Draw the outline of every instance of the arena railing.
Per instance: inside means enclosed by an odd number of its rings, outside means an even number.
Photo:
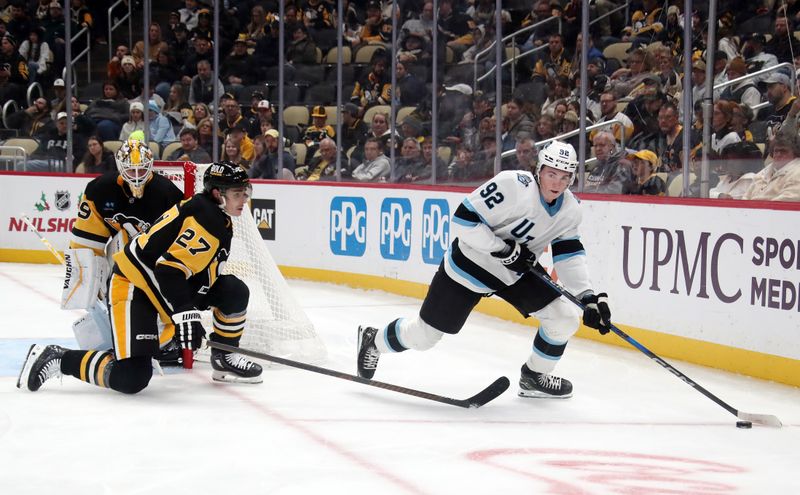
[[[74,44],[79,38],[85,35],[86,39],[86,43],[83,50],[72,58],[72,67],[75,67],[78,61],[85,56],[87,65],[87,82],[91,82],[91,40],[90,31],[85,27],[84,27],[70,39],[70,43]],[[75,85],[77,81],[73,81],[73,85]]]
[[[108,34],[107,38],[109,54],[108,58],[109,60],[113,57],[114,49],[112,39],[112,35],[114,30],[122,25],[126,20],[128,25],[128,46],[132,48],[132,24],[131,20],[132,12],[132,1],[118,0],[110,6],[107,12],[108,20]],[[126,14],[118,18],[116,22],[112,22],[112,14],[116,7],[122,3],[127,4],[128,10]]]
[[[27,169],[27,152],[23,147],[17,146],[12,146],[0,145],[0,162],[5,170],[9,170],[8,166],[10,163],[12,171],[17,169],[16,165],[18,161],[21,161],[23,165],[22,169],[23,171]]]
[[[789,68],[789,76],[791,79],[791,92],[794,96],[797,92],[797,76],[795,68],[793,64],[788,62],[784,62],[752,73],[747,74],[738,78],[723,82],[713,86],[714,90],[722,89],[726,87],[739,83],[746,80],[753,79],[772,72],[785,68]],[[750,108],[753,110],[757,110],[765,107],[769,105],[769,102],[763,102]]]

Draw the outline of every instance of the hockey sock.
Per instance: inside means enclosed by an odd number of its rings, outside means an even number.
[[[392,352],[402,352],[409,349],[401,344],[399,335],[401,331],[401,327],[404,322],[404,318],[398,318],[385,327],[382,331],[379,331],[375,338],[375,343],[376,347],[381,353]]]
[[[114,360],[113,353],[106,351],[100,351],[92,350],[90,351],[67,351],[62,358],[61,363],[61,369],[62,373],[70,375],[82,381],[102,387],[109,387],[108,379]]]
[[[529,369],[542,373],[547,373],[553,370],[563,354],[566,348],[567,342],[557,342],[549,338],[542,327],[539,327],[538,331],[534,340],[532,352],[527,361],[527,365]]]
[[[229,315],[224,314],[218,309],[214,307],[213,314],[213,329],[212,340],[226,345],[237,346],[242,335],[246,320],[246,312]]]

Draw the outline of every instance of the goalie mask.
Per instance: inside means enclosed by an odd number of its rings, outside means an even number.
[[[548,166],[571,174],[570,186],[574,181],[578,164],[576,151],[573,146],[567,143],[559,141],[552,141],[540,150],[538,156],[538,160],[535,177],[539,182],[539,176],[542,166]]]
[[[133,139],[129,139],[122,144],[115,156],[116,164],[121,177],[129,185],[134,197],[139,198],[143,196],[145,186],[152,176],[153,155],[151,150],[147,144],[141,141]]]

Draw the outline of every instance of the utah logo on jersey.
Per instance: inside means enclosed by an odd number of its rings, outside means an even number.
[[[57,190],[55,194],[55,205],[58,210],[63,211],[69,209],[71,205],[70,196],[70,191],[59,191]]]
[[[275,200],[271,199],[252,199],[251,204],[252,215],[263,240],[275,240],[276,214]]]

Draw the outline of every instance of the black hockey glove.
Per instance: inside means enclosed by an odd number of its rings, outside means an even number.
[[[205,331],[201,323],[201,313],[196,309],[189,310],[173,314],[172,319],[175,326],[177,339],[183,349],[195,350],[200,348],[202,344],[202,340],[205,336]]]
[[[610,309],[607,302],[607,293],[600,293],[598,294],[591,294],[584,296],[581,300],[585,307],[583,314],[583,323],[587,326],[598,330],[601,335],[607,334],[611,328],[611,318]]]
[[[519,273],[528,271],[534,267],[536,263],[536,257],[525,245],[519,244],[512,240],[505,240],[506,246],[504,250],[491,253],[494,257],[499,258],[502,264],[507,268],[512,271]]]

